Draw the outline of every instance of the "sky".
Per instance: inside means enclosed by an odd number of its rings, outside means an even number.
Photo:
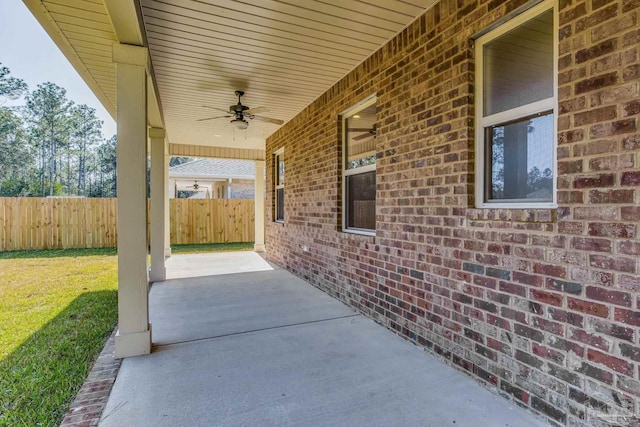
[[[20,0],[0,0],[0,62],[3,66],[7,66],[11,72],[9,76],[23,79],[28,85],[30,91],[36,89],[37,85],[46,82],[52,82],[67,90],[67,98],[78,104],[85,104],[95,109],[99,119],[103,121],[103,137],[108,138],[115,134],[116,130],[115,122],[101,104],[30,12],[26,6]],[[23,105],[25,101],[21,99],[16,101],[7,101],[5,105]]]

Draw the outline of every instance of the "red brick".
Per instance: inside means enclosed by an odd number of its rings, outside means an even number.
[[[539,263],[534,263],[533,267],[534,273],[561,278],[566,278],[567,274],[567,268],[564,266],[547,264]]]
[[[543,277],[529,274],[521,272],[515,271],[513,274],[513,279],[517,282],[527,285],[539,287],[542,287],[544,281]]]
[[[596,204],[604,204],[627,203],[634,203],[634,190],[612,190],[614,189],[605,191],[593,190],[589,191],[589,202]]]
[[[501,291],[520,296],[525,296],[526,294],[526,288],[523,286],[519,285],[509,282],[504,281],[500,281],[499,284],[499,290]]]
[[[633,156],[623,155],[618,156],[612,155],[607,156],[589,159],[588,165],[589,171],[614,171],[620,169],[624,169],[633,167],[635,163]]]
[[[584,316],[576,313],[570,312],[556,308],[550,308],[548,311],[552,319],[561,322],[576,326],[583,327],[584,323]]]
[[[580,31],[587,30],[600,23],[611,19],[616,17],[619,12],[619,5],[615,3],[611,5],[600,9],[577,20],[575,26],[576,34]]]
[[[610,72],[602,75],[579,81],[575,83],[575,93],[580,94],[604,88],[616,84],[618,80],[618,76],[617,72]]]
[[[622,254],[628,255],[639,256],[640,254],[640,242],[629,240],[624,240],[619,242],[618,243],[618,252]]]
[[[588,286],[586,289],[586,296],[587,298],[599,301],[616,305],[620,305],[628,307],[632,307],[632,299],[630,294],[625,292],[618,291],[606,289],[600,287],[592,286]]]
[[[563,161],[559,161],[557,166],[558,170],[558,174],[562,175],[565,174],[573,174],[582,172],[583,170],[584,161],[580,159],[581,160]]]
[[[557,336],[564,336],[565,334],[564,330],[565,330],[563,325],[559,323],[548,320],[537,316],[533,316],[531,320],[531,326],[539,329],[543,331],[551,333]]]
[[[595,138],[600,138],[609,136],[618,135],[635,132],[637,129],[636,121],[632,118],[633,119],[626,119],[610,122],[610,123],[594,125],[590,127],[589,132],[590,137]]]
[[[633,376],[633,364],[626,361],[593,349],[587,349],[587,358],[591,361],[603,365],[620,373],[624,375]]]
[[[588,234],[591,236],[600,237],[623,238],[634,238],[636,235],[636,225],[632,223],[589,223],[588,228]]]
[[[561,365],[564,361],[565,357],[561,352],[545,347],[534,342],[532,345],[532,351],[534,355],[550,360]]]
[[[623,108],[625,112],[625,115],[630,116],[640,114],[640,101],[638,100],[634,100],[632,101],[627,103],[623,105]]]
[[[582,329],[572,329],[569,338],[571,339],[608,352],[611,348],[611,342],[603,337],[599,336],[589,333]]]
[[[636,186],[640,185],[640,172],[636,171],[631,171],[627,172],[623,172],[621,179],[621,184],[627,186]]]
[[[621,208],[621,219],[623,220],[634,221],[638,221],[640,218],[640,206],[625,206]]]
[[[600,175],[577,177],[575,177],[573,183],[573,187],[579,189],[585,188],[604,187],[612,187],[615,183],[615,178],[614,174],[598,174]]]
[[[567,298],[567,307],[572,310],[578,311],[586,314],[605,318],[608,316],[609,310],[605,305],[573,298]]]
[[[636,260],[629,258],[615,257],[604,255],[593,254],[589,256],[589,265],[593,267],[598,268],[623,272],[630,273],[636,273]]]
[[[581,238],[573,237],[570,242],[570,247],[574,249],[590,251],[599,252],[611,252],[612,248],[612,244],[610,240],[605,239],[587,238]]]
[[[632,326],[640,327],[640,311],[634,310],[628,310],[620,308],[615,308],[614,313],[614,320]]]
[[[511,323],[507,320],[497,316],[487,313],[486,319],[488,324],[500,327],[501,328],[506,330],[511,331]]]
[[[500,315],[504,318],[514,320],[521,323],[526,323],[526,314],[523,312],[511,309],[511,308],[506,307],[502,307],[500,310]]]
[[[576,207],[573,210],[574,215],[574,219],[579,220],[588,220],[611,221],[618,219],[618,209],[614,207],[602,206],[590,206],[586,206]]]
[[[612,337],[628,341],[633,342],[634,338],[634,329],[626,327],[612,323],[606,320],[593,318],[589,320],[594,331],[598,333],[605,334]]]
[[[617,110],[615,106],[609,106],[596,109],[592,109],[584,112],[574,114],[574,122],[575,126],[582,126],[599,122],[612,120],[617,117]]]
[[[546,304],[557,306],[562,306],[563,300],[563,296],[558,294],[532,289],[534,290],[530,290],[531,298],[539,302]]]
[[[575,129],[570,131],[560,132],[558,136],[558,143],[559,145],[577,142],[584,140],[584,131],[581,129]]]
[[[557,191],[557,197],[558,203],[563,204],[580,204],[584,203],[584,193],[580,191]]]

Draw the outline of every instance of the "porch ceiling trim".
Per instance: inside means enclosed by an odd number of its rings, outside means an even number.
[[[261,149],[248,149],[221,147],[195,145],[191,144],[173,144],[169,144],[169,154],[173,156],[195,157],[204,158],[219,158],[243,160],[265,160],[265,150]]]

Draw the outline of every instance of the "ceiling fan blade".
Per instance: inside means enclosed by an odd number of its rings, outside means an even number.
[[[369,132],[373,129],[371,128],[348,128],[347,130],[350,132]]]
[[[197,121],[206,121],[216,119],[224,118],[228,118],[233,117],[230,115],[227,115],[223,116],[219,116],[207,118],[199,119],[195,120]]]
[[[262,113],[270,111],[269,110],[269,109],[265,107],[257,107],[255,108],[251,108],[247,110],[245,110],[245,113],[248,114],[253,115]]]
[[[280,125],[284,123],[284,121],[279,119],[275,119],[267,117],[261,116],[254,116],[253,119],[260,121]]]
[[[206,105],[202,105],[202,107],[207,108],[208,108],[222,112],[229,114],[231,113],[231,111],[219,108]]]
[[[371,137],[375,137],[375,134],[371,133],[372,132],[367,132],[367,133],[353,137],[352,139],[355,141],[365,140],[366,139]]]

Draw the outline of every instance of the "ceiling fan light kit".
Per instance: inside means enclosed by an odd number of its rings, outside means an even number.
[[[242,119],[236,119],[238,118],[231,120],[231,122],[230,122],[236,129],[241,130],[245,130],[248,128],[249,124],[248,122]]]

